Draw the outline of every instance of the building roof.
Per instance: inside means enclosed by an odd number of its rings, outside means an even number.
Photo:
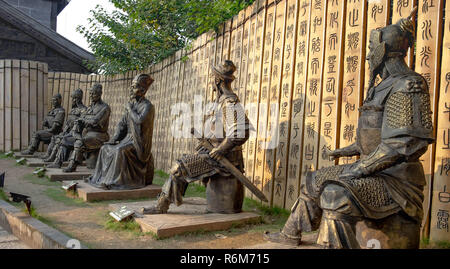
[[[83,62],[84,60],[91,61],[96,60],[93,54],[85,50],[48,27],[44,25],[2,0],[0,0],[0,18],[4,20],[25,33],[38,40],[47,46],[78,64],[84,66]]]

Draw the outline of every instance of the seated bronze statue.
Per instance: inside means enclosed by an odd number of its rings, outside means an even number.
[[[72,130],[72,134],[76,141],[62,140],[60,150],[69,150],[68,148],[74,147],[69,159],[69,163],[67,167],[63,169],[63,172],[74,172],[76,168],[84,159],[89,158],[89,154],[93,154],[94,158],[91,158],[91,166],[87,166],[94,168],[97,154],[103,143],[109,140],[108,128],[110,115],[111,111],[109,105],[103,102],[101,98],[102,94],[102,84],[94,84],[92,88],[89,91],[91,103],[90,105],[75,122]],[[60,159],[58,163],[62,163]]]
[[[52,97],[52,110],[49,111],[43,122],[43,130],[36,131],[33,135],[29,145],[28,149],[21,152],[22,154],[27,155],[33,155],[38,148],[40,143],[49,144],[53,136],[59,134],[63,127],[65,116],[65,111],[61,104],[62,100],[62,96],[58,93]]]
[[[162,214],[167,212],[171,203],[175,203],[178,206],[182,204],[184,194],[189,183],[200,180],[207,185],[207,211],[218,213],[237,213],[241,211],[244,194],[243,184],[239,181],[226,169],[218,163],[223,158],[227,159],[241,174],[244,170],[243,158],[241,145],[246,142],[249,136],[250,125],[237,96],[231,89],[231,83],[234,79],[233,73],[237,70],[232,62],[227,60],[222,64],[212,68],[212,75],[215,82],[213,89],[216,93],[216,99],[214,105],[206,119],[204,134],[196,148],[197,152],[193,154],[186,154],[176,161],[176,165],[171,169],[169,178],[164,184],[156,206],[142,208],[141,213],[146,214]],[[211,146],[210,150],[203,142],[207,142]]]
[[[430,106],[430,98],[426,80],[407,66],[404,60],[408,50],[414,43],[414,27],[411,16],[406,19],[402,19],[396,24],[372,31],[370,37],[368,60],[370,68],[370,79],[368,92],[360,111],[356,143],[344,148],[328,152],[329,156],[336,158],[346,156],[360,155],[360,159],[354,163],[323,168],[307,174],[305,181],[301,183],[300,196],[291,210],[291,214],[280,233],[265,233],[264,237],[269,241],[300,245],[302,233],[319,229],[317,243],[326,248],[360,248],[355,231],[355,224],[361,220],[383,220],[396,215],[404,222],[410,222],[414,224],[412,232],[404,241],[413,240],[401,247],[413,248],[418,247],[419,241],[420,226],[423,216],[423,188],[426,183],[423,167],[418,158],[425,153],[429,144],[433,142],[433,129]],[[378,85],[374,86],[377,74],[383,79]]]
[[[104,189],[133,189],[142,188],[148,185],[152,184],[154,171],[153,157],[151,152],[152,148],[153,122],[154,124],[155,109],[151,102],[144,97],[153,80],[148,74],[139,74],[134,79],[130,88],[130,100],[125,106],[125,111],[117,127],[113,137],[101,147],[94,173],[87,181],[94,186]]]
[[[83,91],[80,89],[76,89],[71,95],[72,106],[67,119],[64,125],[64,127],[61,133],[52,137],[46,155],[41,158],[46,162],[52,162],[56,160],[54,164],[49,165],[48,167],[61,167],[63,161],[67,160],[70,152],[63,151],[59,151],[62,141],[73,144],[75,139],[71,132],[75,122],[87,108],[82,102],[83,98]],[[64,155],[57,158],[58,152]]]

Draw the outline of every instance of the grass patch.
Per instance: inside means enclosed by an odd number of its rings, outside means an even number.
[[[0,199],[5,201],[9,202],[9,200],[7,196],[3,190],[4,189],[0,189]]]
[[[154,175],[161,178],[165,179],[169,178],[169,174],[168,174],[165,172],[161,170],[155,170]]]
[[[192,184],[189,184],[185,194],[184,197],[199,197],[206,198],[206,189],[203,185],[195,183],[190,183]],[[159,185],[160,186],[164,185],[165,181],[169,178],[169,174],[168,174],[161,170],[155,170],[154,175],[153,184]]]
[[[420,247],[422,249],[450,249],[450,241],[442,240],[434,241],[430,241],[430,239],[428,238],[424,238],[421,240]]]
[[[189,184],[184,196],[185,197],[199,197],[206,198],[206,187],[200,184],[192,183],[194,184]]]
[[[73,206],[84,207],[89,206],[82,199],[75,196],[75,194],[69,195],[65,190],[57,188],[47,188],[43,193],[50,198],[67,206]]]
[[[47,186],[51,186],[60,187],[62,184],[59,182],[54,181],[50,181],[47,177],[39,177],[33,174],[28,174],[23,177],[23,178],[33,184]]]
[[[106,217],[106,220],[104,225],[105,229],[117,232],[120,231],[128,232],[134,235],[135,236],[140,236],[145,234],[141,231],[140,226],[133,218],[119,222],[117,221],[108,214]]]

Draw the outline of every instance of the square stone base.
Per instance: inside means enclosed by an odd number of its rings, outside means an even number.
[[[145,187],[140,189],[128,190],[106,190],[98,188],[87,183],[83,181],[77,181],[77,192],[79,197],[88,202],[110,200],[122,200],[131,199],[152,198],[156,198],[159,193],[161,192],[162,188],[157,185],[149,185]]]
[[[46,175],[49,179],[51,181],[58,181],[77,180],[82,180],[85,178],[89,177],[94,171],[93,169],[88,169],[87,167],[83,166],[78,166],[75,172],[67,173],[63,172],[61,168],[47,168]]]
[[[252,212],[244,212],[233,214],[206,213],[206,200],[203,198],[186,198],[181,206],[171,205],[167,214],[147,215],[141,215],[139,211],[143,207],[148,207],[156,204],[158,201],[149,201],[129,203],[111,204],[110,207],[112,210],[116,210],[123,206],[127,206],[127,208],[136,212],[135,219],[140,226],[143,232],[151,232],[155,234],[160,238],[169,237],[189,232],[202,231],[210,231],[225,230],[231,228],[233,225],[260,222],[262,217]]]

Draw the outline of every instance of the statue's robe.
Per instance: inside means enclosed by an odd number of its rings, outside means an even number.
[[[92,185],[109,189],[135,189],[142,188],[152,183],[154,170],[153,157],[151,152],[152,146],[152,140],[155,109],[149,100],[143,98],[139,101],[133,103],[131,109],[133,112],[126,111],[120,120],[112,141],[121,141],[115,145],[103,145],[99,154],[94,172],[89,181]]]

